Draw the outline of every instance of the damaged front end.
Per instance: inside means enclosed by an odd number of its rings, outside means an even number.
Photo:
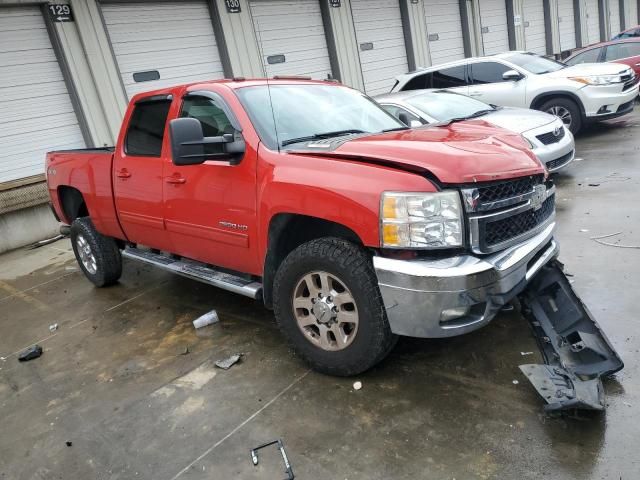
[[[530,323],[545,361],[545,365],[521,365],[520,368],[546,402],[545,411],[555,411],[575,409],[605,410],[604,391],[601,378],[612,374],[622,369],[624,365],[621,359],[586,307],[575,293],[563,271],[563,265],[554,259],[540,270],[524,292],[518,296],[523,308],[523,313]]]

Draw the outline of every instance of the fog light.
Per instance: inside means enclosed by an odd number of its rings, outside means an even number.
[[[471,307],[467,306],[460,307],[456,307],[448,309],[442,311],[440,319],[441,322],[446,322],[460,318],[465,316],[470,313]]]
[[[608,110],[608,105],[605,105],[601,107],[600,108],[597,112],[597,114],[611,113],[610,112],[609,108]]]

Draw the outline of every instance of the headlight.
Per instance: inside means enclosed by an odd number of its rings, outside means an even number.
[[[457,191],[446,191],[434,193],[408,193],[386,192],[382,194],[381,209],[381,243],[383,248],[446,248],[462,246],[462,218],[460,198]]]
[[[530,140],[525,137],[526,136],[521,135],[521,137],[525,143],[529,146],[530,149],[535,149],[536,147]]]
[[[614,75],[601,75],[591,76],[573,77],[569,77],[569,79],[588,85],[607,85],[617,83],[621,83],[622,81],[621,75],[618,74]]]

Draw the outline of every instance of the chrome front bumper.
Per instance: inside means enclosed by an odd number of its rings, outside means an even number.
[[[535,236],[522,243],[485,257],[464,255],[438,260],[399,260],[374,256],[373,261],[391,330],[400,335],[431,338],[456,336],[475,330],[489,323],[506,303],[522,291],[543,265],[557,256],[559,248],[553,238],[554,222]],[[469,309],[456,319],[452,309]]]

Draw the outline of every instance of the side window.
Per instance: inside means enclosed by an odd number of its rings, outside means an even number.
[[[408,111],[401,107],[395,105],[385,104],[381,105],[386,111],[402,122],[409,127],[412,121],[417,121],[424,125],[426,123],[416,115]]]
[[[494,83],[504,82],[505,80],[501,77],[504,73],[513,69],[498,62],[482,62],[480,63],[475,63],[470,65],[471,69],[471,75],[472,81],[470,82],[474,85]]]
[[[162,144],[168,112],[171,104],[171,100],[155,100],[153,101],[141,101],[136,104],[129,124],[125,140],[125,151],[127,155],[137,156],[150,156],[159,157],[161,154]]]
[[[210,98],[193,96],[185,98],[181,110],[180,117],[194,118],[200,121],[203,129],[203,133],[205,137],[220,136],[226,133],[233,133],[235,130],[225,112]],[[209,144],[204,146],[205,154],[214,154],[223,152],[224,144]]]
[[[431,88],[442,89],[466,86],[467,84],[465,72],[465,65],[453,67],[437,71],[432,73],[432,83],[426,88]]]
[[[595,48],[588,50],[579,54],[565,62],[569,65],[574,65],[586,63],[597,63],[601,52],[602,48]]]
[[[408,90],[416,90],[430,88],[432,73],[427,73],[425,74],[419,75],[411,79],[401,90],[405,91]]]
[[[612,61],[625,58],[632,57],[640,55],[640,44],[632,43],[618,43],[606,47],[605,56],[605,61]]]

